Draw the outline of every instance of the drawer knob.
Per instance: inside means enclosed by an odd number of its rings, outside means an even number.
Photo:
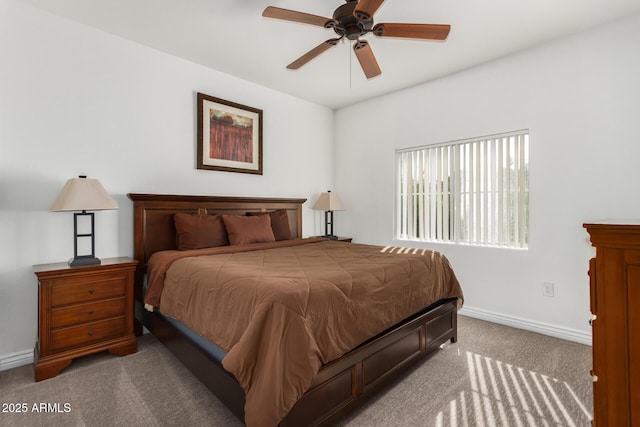
[[[88,333],[89,336],[93,336],[94,332],[93,330],[89,330]]]
[[[93,294],[94,293],[94,289],[90,288],[92,289],[89,289],[89,294]]]
[[[89,310],[88,313],[89,315],[93,315],[94,311],[95,310]]]

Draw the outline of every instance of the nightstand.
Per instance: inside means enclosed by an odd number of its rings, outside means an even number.
[[[101,264],[81,267],[70,267],[65,263],[35,265],[33,269],[38,279],[38,340],[34,349],[35,371],[35,380],[39,381],[53,377],[70,364],[73,359],[100,351],[107,350],[116,355],[122,356],[137,352],[137,345],[133,327],[133,280],[137,261],[130,258],[103,258]]]

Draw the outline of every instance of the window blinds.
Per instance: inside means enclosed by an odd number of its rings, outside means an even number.
[[[519,131],[449,143],[396,151],[397,161],[396,238],[403,239],[527,248],[528,237],[528,130]]]

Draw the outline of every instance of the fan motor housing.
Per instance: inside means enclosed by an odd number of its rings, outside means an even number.
[[[333,28],[336,33],[340,36],[345,37],[350,40],[356,40],[361,36],[370,31],[373,26],[373,19],[361,19],[356,17],[353,13],[357,5],[358,1],[351,1],[339,7],[334,11],[333,18],[338,23]]]

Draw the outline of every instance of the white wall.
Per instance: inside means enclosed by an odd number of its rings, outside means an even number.
[[[120,211],[96,212],[96,253],[97,257],[132,256],[132,205],[125,195],[130,192],[260,196],[309,198],[303,214],[305,236],[321,233],[322,218],[310,209],[317,195],[332,186],[332,147],[333,111],[65,20],[12,0],[0,0],[0,362],[29,356],[34,346],[37,330],[37,282],[32,270],[33,264],[65,261],[73,255],[73,216],[69,213],[52,213],[47,211],[66,180],[80,174],[99,179],[120,206]],[[196,91],[264,110],[264,176],[197,170],[195,165]]]
[[[132,214],[126,192],[140,192],[309,197],[304,213],[304,235],[322,233],[322,218],[309,208],[319,193],[331,188],[339,192],[349,210],[336,213],[336,232],[366,243],[407,245],[393,240],[394,149],[519,129],[531,129],[531,237],[529,250],[524,251],[444,245],[412,244],[442,250],[451,260],[466,291],[466,306],[505,318],[511,317],[588,335],[587,260],[593,253],[581,223],[608,217],[640,217],[640,200],[633,191],[640,177],[638,135],[640,131],[640,16],[401,92],[336,111],[321,107],[59,18],[12,0],[0,0],[0,363],[28,358],[36,338],[37,288],[31,265],[66,260],[73,252],[72,214],[47,212],[66,179],[82,173],[99,179],[120,205],[120,210],[96,213],[98,257],[132,255]],[[198,91],[264,110],[264,176],[195,170],[195,95]],[[541,282],[556,283],[556,298],[542,297]]]
[[[625,20],[490,63],[423,85],[337,111],[335,122],[336,187],[348,210],[336,214],[336,229],[340,234],[353,236],[358,242],[436,248],[449,257],[465,290],[466,306],[487,315],[531,325],[548,326],[563,333],[589,339],[588,259],[594,255],[582,223],[605,218],[640,217],[640,199],[637,186],[640,181],[640,15]],[[521,129],[530,129],[530,242],[528,250],[512,250],[451,245],[422,244],[393,241],[394,150]],[[542,282],[555,282],[555,298],[542,297]]]

